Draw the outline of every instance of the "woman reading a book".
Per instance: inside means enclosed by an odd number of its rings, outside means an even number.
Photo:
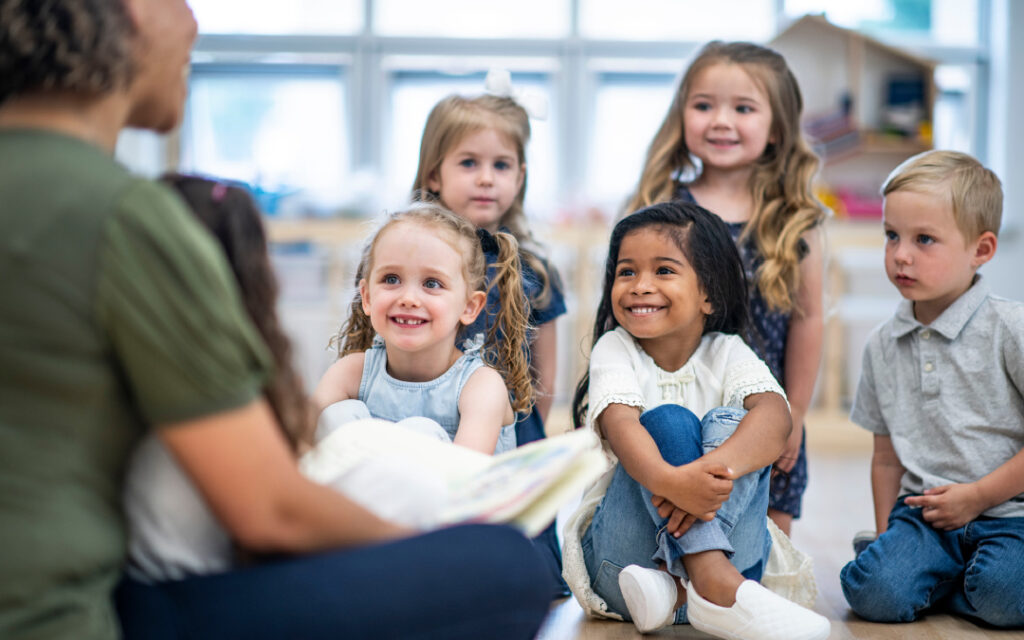
[[[0,0],[0,220],[5,228],[0,241],[0,459],[0,545],[12,552],[0,554],[0,638],[21,638],[210,637],[280,638],[285,637],[532,637],[547,611],[547,601],[532,591],[544,571],[528,540],[503,527],[457,527],[413,537],[407,527],[380,519],[339,494],[301,476],[263,391],[273,374],[273,359],[241,303],[237,285],[218,246],[165,187],[130,175],[112,157],[118,134],[126,125],[167,132],[180,121],[196,24],[185,0]],[[124,557],[126,532],[120,507],[124,465],[138,436],[151,430],[181,466],[233,543],[251,552],[275,555],[261,565],[151,584],[125,579],[119,591],[120,625],[111,600]]]

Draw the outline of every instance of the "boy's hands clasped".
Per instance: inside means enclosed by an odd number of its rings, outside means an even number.
[[[734,472],[724,464],[700,458],[688,464],[676,467],[670,475],[660,492],[652,496],[652,503],[658,510],[659,515],[668,519],[666,531],[678,538],[689,529],[697,520],[710,521],[729,497],[733,486]]]
[[[923,519],[936,528],[949,531],[963,526],[975,519],[985,510],[984,501],[979,489],[975,483],[945,485],[925,490],[924,494],[919,496],[909,496],[904,500],[907,505],[921,508]]]

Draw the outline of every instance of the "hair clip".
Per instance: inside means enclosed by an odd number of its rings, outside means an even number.
[[[546,120],[548,112],[548,100],[544,94],[534,89],[520,89],[512,87],[510,71],[502,69],[491,69],[487,74],[485,80],[485,91],[492,95],[511,98],[525,110],[529,117],[538,120]]]
[[[211,192],[211,198],[214,203],[219,203],[223,200],[227,193],[227,185],[222,182],[218,182],[213,185]]]

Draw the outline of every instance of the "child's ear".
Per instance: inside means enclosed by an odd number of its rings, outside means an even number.
[[[427,179],[426,184],[427,187],[430,192],[439,193],[441,190],[441,183],[437,176],[439,170],[434,170],[436,171],[431,172]]]
[[[707,296],[702,294],[704,298],[700,304],[700,312],[706,316],[712,315],[714,311],[713,306]]]
[[[976,240],[974,255],[972,261],[973,266],[977,268],[986,263],[994,257],[998,242],[997,237],[992,231],[986,231]]]
[[[516,194],[521,190],[525,180],[527,166],[526,163],[521,163],[520,170],[517,182],[516,189]]]
[[[468,325],[474,322],[486,303],[486,293],[482,291],[473,291],[467,300],[466,306],[460,317],[460,322],[464,325]]]
[[[368,316],[370,315],[368,286],[365,278],[360,279],[358,287],[359,291],[361,305],[364,313]]]

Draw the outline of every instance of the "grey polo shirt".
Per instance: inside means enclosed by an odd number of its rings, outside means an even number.
[[[891,436],[893,447],[906,471],[901,480],[901,495],[922,493],[926,489],[952,483],[973,482],[990,473],[1024,449],[1024,304],[991,295],[987,282],[978,276],[973,286],[940,315],[929,327],[914,319],[912,302],[902,300],[894,317],[875,329],[869,337],[850,419],[875,434]],[[1024,493],[982,514],[995,517],[1024,517]]]

